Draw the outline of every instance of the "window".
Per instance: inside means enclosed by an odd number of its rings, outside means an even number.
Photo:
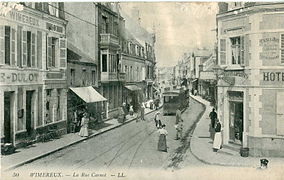
[[[62,105],[61,102],[62,104],[61,100],[62,96],[61,97],[62,93],[62,89],[57,89],[57,121],[62,120],[62,110],[61,112]]]
[[[96,84],[96,71],[92,71],[92,83],[93,85]]]
[[[75,69],[71,69],[70,72],[71,81],[70,79],[71,86],[72,85],[76,84],[75,83]]]
[[[58,39],[53,37],[48,37],[48,54],[47,58],[48,62],[48,67],[56,67],[57,52],[59,47],[58,46]]]
[[[107,17],[103,16],[102,17],[102,21],[101,32],[102,34],[106,34],[108,32],[108,28]]]
[[[108,55],[104,54],[102,56],[102,72],[107,72],[107,56]]]
[[[58,4],[57,2],[52,2],[47,4],[50,4],[48,5],[49,9],[50,16],[51,15],[58,17],[58,7],[59,9]]]
[[[281,64],[284,64],[284,34],[281,34],[281,43],[280,48],[281,54],[280,52],[281,56]]]
[[[219,61],[220,65],[222,65],[226,64],[226,39],[220,39],[220,52],[219,50],[220,56],[220,63]]]
[[[83,69],[82,72],[82,85],[85,86],[86,84],[87,78],[86,69]]]
[[[240,37],[236,37],[230,38],[231,48],[231,64],[244,64],[244,38],[239,36]]]
[[[11,65],[10,64],[10,32],[11,30],[9,26],[5,26],[5,64]]]

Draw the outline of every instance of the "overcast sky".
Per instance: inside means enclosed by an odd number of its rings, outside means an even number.
[[[152,30],[154,24],[156,33],[156,45],[155,49],[158,66],[171,66],[176,65],[178,60],[180,59],[184,52],[190,52],[193,48],[213,47],[216,37],[216,33],[212,30],[216,28],[216,24],[217,2],[212,2],[208,3],[204,2],[199,3],[187,2],[161,2],[163,3],[155,2],[132,2],[130,3],[120,3],[121,8],[130,15],[133,9],[139,10],[141,21],[141,25],[148,30]]]

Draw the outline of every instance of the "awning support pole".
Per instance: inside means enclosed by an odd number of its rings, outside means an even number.
[[[108,112],[109,114],[108,110],[109,106],[108,108],[109,104],[110,103],[106,102],[106,119],[110,118],[109,117],[109,115]]]

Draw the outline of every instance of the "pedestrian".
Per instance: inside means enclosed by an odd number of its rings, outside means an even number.
[[[88,129],[89,117],[87,113],[84,113],[84,115],[81,122],[81,128],[79,134],[81,137],[87,137],[88,135]]]
[[[213,151],[216,152],[220,149],[222,148],[222,139],[221,128],[221,124],[219,120],[220,119],[216,119],[215,135],[214,137],[213,146]]]
[[[132,117],[134,113],[133,106],[133,105],[130,105],[129,112],[129,113]]]
[[[81,127],[81,123],[83,116],[84,112],[81,110],[80,109],[77,113],[77,121],[75,129],[75,132],[80,132]]]
[[[209,116],[211,120],[211,127],[214,128],[215,126],[215,121],[217,118],[217,113],[215,112],[215,108],[213,108],[209,115]]]
[[[130,104],[128,103],[126,103],[126,107],[127,113],[128,114],[130,110]]]
[[[141,111],[140,109],[141,113],[141,118],[140,116],[141,120],[144,120],[145,122],[145,106],[143,101],[141,105]]]
[[[164,123],[158,131],[160,135],[159,134],[158,149],[160,151],[167,152],[167,146],[166,137],[168,134],[167,130],[165,129],[166,125]]]
[[[178,124],[181,118],[181,111],[179,107],[176,111],[176,123],[174,124]]]
[[[161,128],[162,124],[159,116],[160,114],[160,112],[157,112],[155,115],[154,119],[156,128],[159,129]]]
[[[175,125],[176,129],[176,140],[178,140],[182,138],[183,128],[183,120],[181,117],[178,123],[178,124]]]

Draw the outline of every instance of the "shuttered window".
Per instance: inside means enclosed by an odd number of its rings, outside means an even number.
[[[11,38],[10,40],[11,35],[10,37],[11,28],[9,26],[5,26],[5,64],[10,65],[11,63],[10,51],[11,49],[10,45],[12,44],[10,44]]]
[[[66,68],[67,60],[67,42],[65,38],[64,39],[62,38],[59,39],[60,53],[60,67],[62,68]]]
[[[244,65],[245,59],[245,54],[244,43],[245,45],[244,40],[244,36],[241,36],[240,39],[240,55],[241,63],[240,61],[241,65]]]
[[[284,34],[281,34],[281,43],[280,47],[281,51],[280,49],[281,53],[280,51],[281,55],[281,64],[284,64]]]
[[[52,37],[47,37],[47,67],[51,67],[52,65]]]
[[[278,92],[277,95],[277,110],[276,108],[277,114],[276,113],[277,118],[277,128],[276,126],[277,131],[277,135],[284,135],[284,92]]]
[[[17,43],[18,41],[17,46],[17,65],[18,67],[22,67],[22,42],[21,44],[22,40],[22,27],[20,26],[18,26],[17,31]]]
[[[23,66],[27,66],[27,31],[24,31],[23,29],[22,34],[22,64]]]
[[[41,31],[37,31],[37,47],[36,45],[37,49],[37,66],[40,70],[42,67],[42,33]]]
[[[220,64],[222,65],[226,64],[226,39],[220,39],[220,53],[219,51],[220,55]]]
[[[14,66],[16,65],[16,30],[13,28],[11,28],[11,65]]]
[[[4,64],[5,50],[5,38],[4,40],[5,34],[5,26],[0,25],[0,65],[3,65]]]
[[[31,35],[31,65],[32,67],[36,67],[36,35],[37,34],[33,33]]]

